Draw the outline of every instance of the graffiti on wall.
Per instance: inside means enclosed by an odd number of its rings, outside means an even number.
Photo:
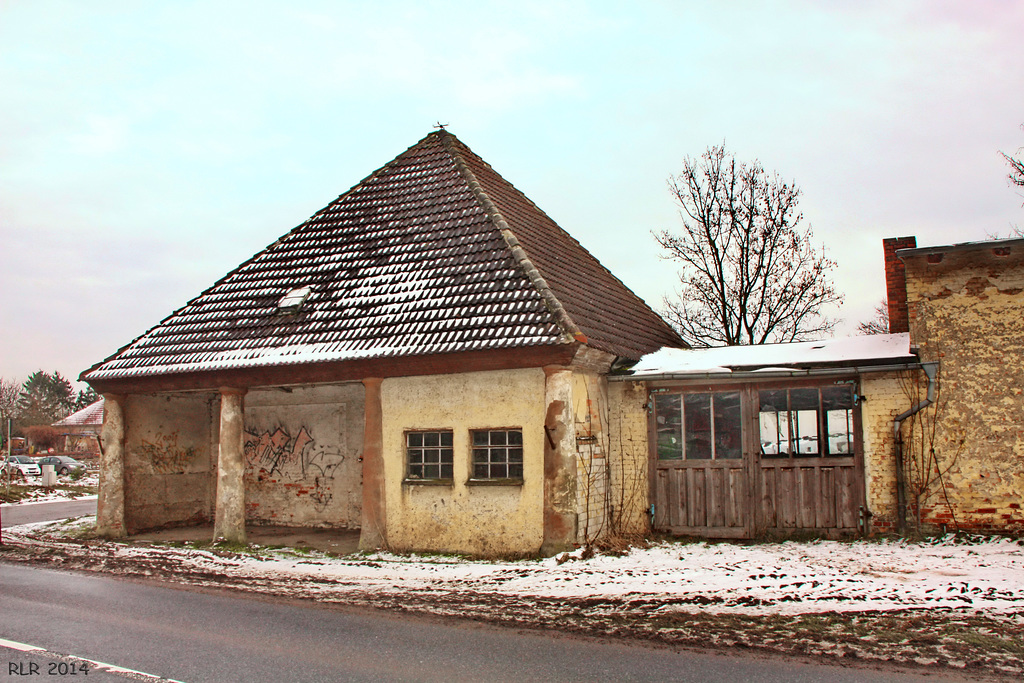
[[[186,471],[188,467],[198,456],[197,450],[193,447],[182,447],[178,445],[179,433],[175,431],[167,434],[157,432],[152,441],[142,440],[138,450],[140,455],[149,462],[154,473],[161,474],[181,473]]]
[[[269,480],[279,483],[301,495],[309,495],[319,511],[325,509],[332,500],[332,484],[335,471],[344,461],[344,456],[338,449],[319,446],[307,427],[302,426],[294,437],[282,427],[262,431],[246,429],[244,436],[244,444],[247,472],[260,481]]]

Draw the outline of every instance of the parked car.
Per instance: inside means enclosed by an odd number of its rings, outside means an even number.
[[[41,467],[31,458],[24,455],[13,455],[4,461],[4,471],[10,470],[13,474],[13,470],[18,470],[23,476],[39,476],[41,473]]]
[[[46,456],[38,458],[36,461],[40,468],[44,465],[53,465],[56,472],[61,475],[66,475],[73,471],[85,471],[85,465],[71,457],[65,456]]]

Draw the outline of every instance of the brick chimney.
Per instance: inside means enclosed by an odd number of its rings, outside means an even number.
[[[897,249],[916,248],[916,237],[909,237],[889,238],[883,239],[883,244],[889,323],[889,330],[891,334],[909,332],[909,317],[906,284],[905,265],[896,255]]]

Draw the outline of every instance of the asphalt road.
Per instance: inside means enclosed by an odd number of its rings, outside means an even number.
[[[940,676],[921,677],[867,669],[852,669],[768,658],[733,656],[566,637],[478,625],[257,598],[223,592],[197,592],[94,575],[47,570],[0,562],[0,639],[0,675],[0,680],[27,680],[12,671],[36,660],[56,661],[55,656],[70,656],[111,663],[134,671],[181,681],[516,681],[767,681],[954,681]],[[10,643],[36,646],[43,651],[28,654]]]
[[[96,514],[97,500],[95,495],[84,499],[44,502],[33,502],[6,504],[0,505],[0,522],[3,528],[24,524],[64,519],[86,515],[92,515]]]

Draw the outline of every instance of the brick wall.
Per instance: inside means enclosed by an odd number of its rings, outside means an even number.
[[[638,382],[616,382],[608,382],[609,424],[609,470],[611,478],[611,500],[612,532],[620,536],[645,535],[649,527],[648,515],[649,501],[648,468],[648,418],[646,404],[648,399],[646,385]]]
[[[861,405],[865,467],[865,487],[868,509],[871,514],[871,531],[887,533],[896,531],[896,486],[894,456],[894,430],[893,419],[909,407],[909,402],[902,389],[900,376],[895,373],[866,374],[861,380],[861,393],[868,398]]]
[[[588,372],[575,372],[573,378],[573,412],[575,424],[577,463],[577,497],[578,543],[588,543],[598,540],[609,532],[608,505],[608,448],[605,424],[607,417],[607,380],[597,374]]]
[[[907,258],[907,285],[912,339],[920,348],[922,361],[940,361],[938,415],[934,444],[944,466],[953,463],[937,492],[922,503],[922,518],[928,529],[957,526],[967,530],[1024,532],[1024,514],[1021,509],[1024,495],[1024,290],[1024,241],[1012,240],[949,250],[944,253],[933,250]]]

